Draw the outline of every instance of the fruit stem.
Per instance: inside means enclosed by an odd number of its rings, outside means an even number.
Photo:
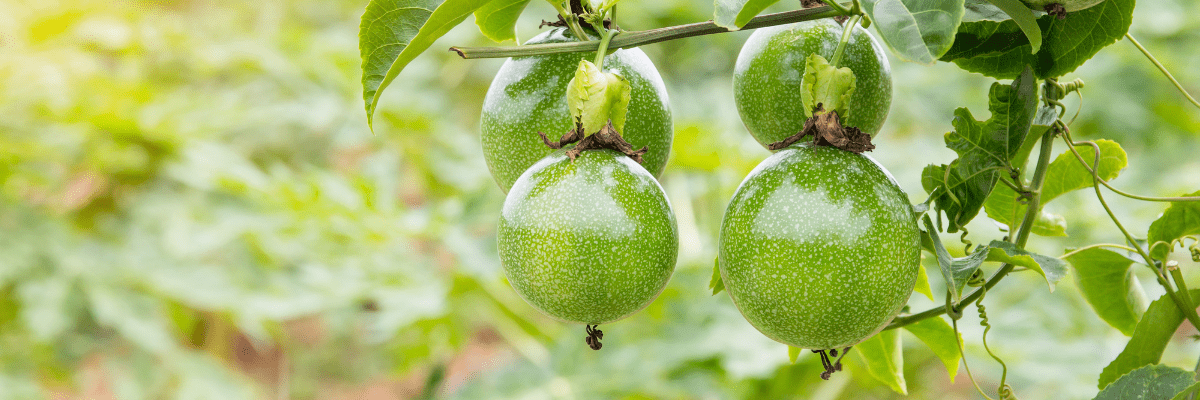
[[[840,67],[840,61],[851,34],[861,18],[861,15],[855,14],[843,27],[843,33],[830,62],[833,67],[836,68]]]
[[[611,41],[619,32],[618,29],[608,30],[601,24],[595,28],[602,33],[601,38],[594,63],[599,70],[603,71],[604,63],[604,58],[606,57]],[[613,5],[610,12],[610,15],[613,26],[616,26],[616,6]]]
[[[1190,102],[1198,108],[1200,108],[1200,102],[1193,98],[1173,76],[1152,54],[1127,32],[1124,36],[1141,51],[1145,57],[1151,61],[1175,86]]]
[[[599,47],[599,40],[500,47],[451,47],[463,59],[498,58],[596,51]],[[716,25],[713,21],[702,22],[640,31],[627,32],[612,40],[609,49],[620,49],[638,47],[643,45],[684,38],[730,32],[727,28]],[[818,7],[757,16],[741,29],[746,30],[838,16],[849,15],[827,6]]]

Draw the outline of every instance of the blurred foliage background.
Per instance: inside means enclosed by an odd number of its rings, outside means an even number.
[[[745,31],[646,46],[666,80],[674,107],[676,138],[663,183],[680,221],[681,253],[673,281],[655,303],[630,319],[606,326],[604,351],[586,349],[582,327],[553,322],[522,302],[504,282],[495,251],[495,225],[503,197],[482,160],[477,125],[482,96],[502,60],[463,61],[440,49],[453,45],[489,45],[468,23],[451,32],[405,71],[382,99],[374,135],[367,129],[362,103],[356,33],[365,0],[224,2],[208,0],[0,1],[0,398],[235,399],[357,399],[462,398],[565,399],[898,398],[854,363],[825,383],[812,353],[789,365],[785,346],[763,337],[740,316],[725,294],[710,296],[707,288],[723,206],[746,173],[768,154],[744,131],[733,105],[730,73]],[[1130,153],[1130,166],[1114,184],[1146,195],[1177,195],[1200,187],[1200,111],[1190,107],[1131,44],[1119,41],[1066,79],[1085,79],[1083,109],[1072,128],[1077,138],[1114,138]],[[994,326],[989,343],[1011,366],[1009,381],[1022,398],[1091,398],[1099,372],[1123,348],[1126,338],[1096,317],[1067,278],[1053,294],[1038,277],[1023,273],[1008,278],[987,297]],[[989,80],[943,63],[926,67],[892,59],[896,96],[873,155],[894,174],[915,204],[926,198],[918,179],[922,166],[955,158],[941,143],[955,107],[967,106],[983,117]],[[1139,4],[1132,30],[1194,92],[1200,92],[1200,19],[1200,2],[1164,0]],[[1068,218],[1068,238],[1033,238],[1030,248],[1048,254],[1097,241],[1122,242],[1096,201],[1080,190],[1048,206]],[[977,398],[963,372],[952,384],[942,366],[921,343],[904,333],[907,382],[911,399]],[[708,20],[713,6],[706,0],[658,0],[623,4],[621,26],[635,30]],[[962,322],[971,369],[992,394],[1000,368],[983,353],[973,311]],[[1165,205],[1127,201],[1114,195],[1109,198],[1133,232],[1142,232]],[[1200,349],[1184,327],[1167,350],[1164,363],[1190,369]],[[527,40],[553,9],[535,0],[519,25],[519,36]],[[1004,235],[982,215],[970,229],[976,244]],[[1138,271],[1152,299],[1162,292],[1145,271]],[[918,294],[911,299],[914,311],[938,304]],[[1177,256],[1197,288],[1196,263]],[[767,11],[795,8],[794,2],[782,2]]]

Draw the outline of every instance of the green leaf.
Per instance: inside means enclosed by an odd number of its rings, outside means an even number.
[[[594,64],[587,60],[581,60],[574,77],[567,85],[567,101],[572,117],[581,119],[585,134],[596,133],[611,120],[615,129],[619,132],[623,131],[632,88],[624,78],[613,73],[603,72]]]
[[[1011,158],[1011,162],[1014,167],[1025,170],[1028,159],[1035,145],[1044,134],[1058,118],[1057,107],[1049,105],[1043,105],[1038,109],[1029,132],[1016,154]]]
[[[382,92],[411,61],[430,46],[437,39],[462,22],[477,9],[492,0],[372,0],[367,6],[360,23],[359,37],[364,101],[369,125],[373,127],[373,114]]]
[[[739,29],[747,23],[754,17],[771,5],[780,0],[715,0],[714,5],[714,23],[731,31],[735,31]]]
[[[952,384],[954,382],[962,355],[959,350],[957,341],[961,339],[961,335],[956,334],[952,326],[940,317],[925,319],[903,327],[920,340],[941,360],[947,371]]]
[[[1148,365],[1137,369],[1121,377],[1099,393],[1094,400],[1127,400],[1131,399],[1154,400],[1166,400],[1187,389],[1194,384],[1195,373],[1179,368],[1162,365]]]
[[[1001,170],[1009,167],[1009,160],[1018,153],[1030,129],[1037,106],[1037,93],[1035,83],[1028,68],[1020,79],[1014,80],[1011,85],[993,84],[989,94],[989,108],[992,114],[988,121],[977,121],[965,107],[957,109],[952,123],[956,130],[945,135],[946,146],[960,155],[949,165],[931,165],[926,167],[922,174],[922,184],[927,192],[937,194],[933,198],[936,209],[945,212],[950,219],[947,232],[954,233],[977,215],[989,194],[995,186]]]
[[[962,69],[1000,79],[1012,79],[1018,76],[1026,65],[1032,65],[1036,76],[1043,79],[1062,76],[1073,71],[1093,56],[1102,48],[1122,38],[1131,24],[1135,0],[1106,0],[1093,7],[1073,12],[1063,20],[1047,15],[1036,19],[1042,33],[1042,44],[1039,50],[1034,54],[1030,41],[1014,20],[964,22],[959,26],[955,43],[939,60],[953,62]]]
[[[1160,241],[1169,243],[1184,236],[1200,234],[1200,202],[1172,202],[1162,215],[1150,225],[1147,238],[1151,246],[1151,256],[1156,259],[1162,259],[1170,252],[1173,246],[1153,245]],[[1200,191],[1198,191],[1185,196],[1200,196]]]
[[[860,5],[870,18],[884,42],[888,44],[900,59],[923,64],[932,64],[951,48],[964,13],[964,0],[863,0]]]
[[[794,364],[796,361],[802,349],[797,347],[792,346],[788,346],[788,354],[790,363]]]
[[[1093,183],[1093,177],[1079,162],[1077,158],[1068,150],[1057,157],[1048,167],[1042,191],[1041,202],[1045,204],[1063,194],[1075,190],[1091,187]],[[1100,161],[1097,167],[1095,150],[1091,146],[1085,145],[1075,147],[1089,167],[1096,169],[1098,175],[1103,179],[1108,181],[1116,178],[1127,165],[1127,155],[1117,142],[1102,139],[1094,141],[1100,149]]]
[[[1134,263],[1131,259],[1112,251],[1099,248],[1091,248],[1070,255],[1064,258],[1075,270],[1076,283],[1086,300],[1101,319],[1128,336],[1133,334],[1137,323],[1147,308],[1147,299],[1144,291],[1130,267]]]
[[[520,15],[530,0],[492,0],[474,11],[475,23],[483,34],[490,39],[498,43],[510,40],[516,41],[516,24]]]
[[[986,261],[1002,262],[1024,267],[1035,271],[1042,275],[1047,282],[1049,288],[1052,293],[1057,283],[1067,274],[1067,263],[1058,258],[1038,254],[1017,248],[1015,244],[1003,241],[992,241],[989,245],[990,251]]]
[[[1192,396],[1195,395],[1200,394],[1200,382],[1196,382],[1192,384],[1192,385],[1181,391],[1175,396],[1170,400],[1193,400],[1200,397],[1200,396]]]
[[[961,293],[963,288],[974,273],[986,259],[989,253],[989,247],[985,245],[977,246],[975,252],[968,256],[959,258],[952,258],[943,245],[930,218],[927,214],[922,220],[931,240],[944,278],[948,288],[953,288],[952,293],[954,301],[957,302],[961,300]]]
[[[1093,180],[1092,175],[1079,163],[1077,158],[1069,150],[1064,152],[1048,165],[1041,196],[1041,204],[1044,205],[1065,193],[1076,190],[1091,187]],[[1090,145],[1074,146],[1089,166],[1095,168],[1102,179],[1109,180],[1115,179],[1127,164],[1127,155],[1117,142],[1102,139],[1094,141],[1101,150],[1099,167],[1096,163],[1095,151]],[[997,184],[993,193],[985,203],[985,210],[990,218],[1013,227],[1019,224],[1019,220],[1024,214],[1026,206],[1017,201],[1019,195],[1005,184]],[[1043,212],[1035,224],[1033,233],[1045,236],[1065,236],[1065,220],[1060,216]]]
[[[709,288],[712,292],[713,296],[719,293],[725,289],[720,271],[719,264],[719,258],[714,259],[714,263],[712,276],[710,280]]]
[[[1033,11],[1018,0],[988,0],[994,5],[1010,17],[1017,25],[1025,35],[1031,45],[1031,54],[1036,54],[1040,49],[1042,42],[1042,33]]]
[[[897,329],[882,331],[874,336],[854,346],[858,359],[865,364],[870,375],[882,382],[897,392],[903,395],[907,395],[907,387],[903,371],[903,362],[902,347]]]
[[[1176,330],[1183,321],[1185,317],[1168,295],[1164,295],[1158,299],[1152,302],[1136,326],[1133,334],[1126,346],[1116,359],[1104,368],[1099,377],[1098,387],[1103,389],[1118,378],[1141,366],[1158,363],[1167,344]],[[1200,298],[1200,289],[1194,289],[1189,291],[1190,298]]]
[[[1008,185],[998,182],[984,204],[984,209],[989,218],[1009,226],[1011,232],[1016,229],[1024,215],[1027,206],[1018,201],[1019,195]],[[1036,218],[1030,232],[1042,236],[1066,236],[1066,221],[1063,216],[1042,210]],[[1009,181],[1007,177],[1001,176],[1001,180]]]
[[[931,300],[934,300],[927,273],[927,271],[923,264],[919,264],[919,270],[916,283],[914,287],[914,291],[923,294]]]
[[[825,112],[837,111],[840,118],[844,119],[848,117],[850,96],[855,91],[855,76],[849,67],[835,68],[823,57],[815,52],[806,58],[806,67],[804,76],[802,80],[801,94],[804,110],[813,110],[821,103]]]
[[[1012,18],[1002,10],[986,0],[966,0],[964,3],[965,12],[962,21],[967,22],[986,20],[995,21],[1004,21]]]

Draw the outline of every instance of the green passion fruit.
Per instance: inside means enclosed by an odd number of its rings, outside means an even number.
[[[497,73],[483,101],[481,123],[481,139],[486,162],[497,183],[506,192],[526,169],[554,151],[544,144],[537,132],[543,132],[553,141],[575,127],[566,100],[566,89],[582,59],[591,60],[596,56],[593,52],[517,57],[506,60]],[[662,172],[670,151],[673,129],[667,93],[662,79],[652,62],[639,48],[618,50],[605,57],[604,68],[627,79],[631,87],[631,98],[628,108],[628,117],[622,136],[637,150],[647,145],[648,151],[643,157],[644,167],[657,177]],[[532,38],[525,44],[562,43],[576,40],[566,28],[556,28]]]
[[[544,314],[562,321],[595,325],[625,318],[651,303],[664,288],[674,270],[678,246],[677,225],[669,203],[660,185],[640,164],[613,150],[583,151],[573,162],[561,150],[537,162],[516,180],[503,205],[498,228],[498,248],[504,271],[511,285],[522,298]]]
[[[742,120],[753,137],[764,146],[784,140],[800,131],[812,112],[803,108],[801,85],[809,55],[816,53],[831,61],[843,32],[843,26],[830,18],[757,29],[745,42],[736,61],[733,78],[735,101]],[[849,101],[849,113],[841,118],[843,126],[856,127],[872,137],[878,133],[888,114],[892,97],[892,87],[890,67],[882,47],[866,30],[856,26],[844,50],[839,66],[851,68],[856,78],[856,88]]]
[[[919,268],[920,236],[909,200],[890,174],[870,157],[829,147],[797,144],[781,150],[762,162],[740,184],[726,210],[719,238],[719,269],[726,289],[745,318],[765,336],[792,346],[817,350],[838,349],[858,343],[880,331],[906,303],[914,287]]]

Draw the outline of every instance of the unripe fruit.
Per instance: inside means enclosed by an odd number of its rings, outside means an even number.
[[[747,320],[767,337],[792,346],[811,349],[839,349],[860,342],[881,330],[906,303],[913,289],[919,268],[920,235],[909,200],[891,176],[870,157],[827,147],[798,144],[782,150],[763,161],[742,182],[728,206],[720,232],[719,247],[719,267],[726,290]]]
[[[501,262],[509,282],[520,296],[541,312],[558,320],[595,325],[622,319],[645,307],[662,291],[672,274],[677,257],[678,241],[676,222],[669,203],[657,181],[641,166],[624,155],[611,150],[583,151],[573,162],[560,151],[539,161],[517,179],[503,205],[498,230],[498,244]]]
[[[558,54],[510,58],[501,66],[484,98],[480,125],[484,156],[489,168],[500,187],[506,192],[525,170],[554,151],[544,144],[537,133],[542,131],[553,141],[575,126],[567,106],[566,89],[582,59],[594,60],[595,52]],[[644,167],[657,177],[661,173],[669,155],[673,132],[670,108],[665,86],[654,65],[639,48],[618,50],[605,57],[604,71],[614,71],[628,81],[631,87],[631,99],[627,109],[627,121],[621,134],[636,150],[648,145],[648,151],[643,157]],[[565,28],[556,28],[530,39],[526,44],[558,43],[576,41]]]
[[[734,96],[739,113],[748,131],[764,146],[784,139],[800,131],[811,112],[803,108],[801,84],[809,54],[818,53],[831,62],[843,31],[842,26],[830,18],[757,29],[747,40],[740,51],[734,70]],[[856,26],[843,52],[839,67],[848,67],[855,73],[856,87],[849,100],[849,116],[841,116],[843,126],[855,127],[872,136],[879,132],[889,111],[892,94],[890,67],[882,47],[866,30]]]

